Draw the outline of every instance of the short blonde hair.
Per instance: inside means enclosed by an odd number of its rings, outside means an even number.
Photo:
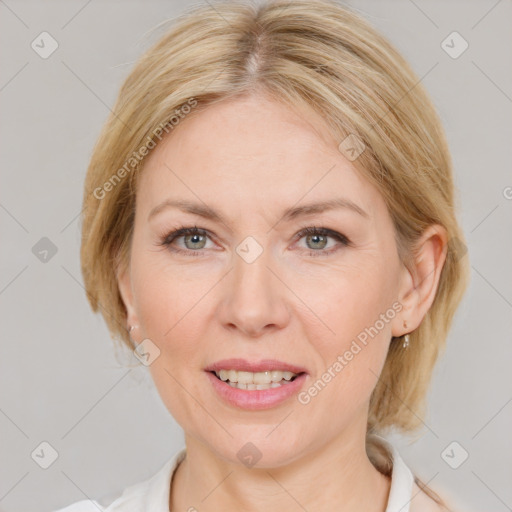
[[[140,58],[122,86],[113,111],[106,122],[95,146],[86,177],[83,204],[81,262],[84,282],[93,311],[101,310],[111,333],[132,349],[126,327],[126,311],[118,289],[115,269],[128,264],[134,216],[137,175],[142,170],[145,154],[186,115],[196,115],[213,103],[261,90],[292,108],[301,105],[319,114],[336,140],[342,142],[350,135],[357,137],[367,147],[352,164],[380,190],[393,220],[400,259],[407,266],[411,264],[416,242],[427,226],[438,223],[446,229],[449,241],[446,258],[433,304],[418,328],[412,333],[408,350],[402,350],[400,340],[393,340],[380,378],[371,397],[367,432],[381,432],[392,426],[409,433],[421,426],[418,418],[425,410],[425,399],[434,365],[445,342],[455,313],[469,281],[469,263],[465,253],[465,239],[456,217],[451,157],[439,118],[419,79],[396,49],[367,22],[349,9],[327,0],[280,0],[256,6],[230,1],[194,7],[174,21],[170,30]]]

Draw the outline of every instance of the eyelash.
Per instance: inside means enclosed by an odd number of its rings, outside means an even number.
[[[204,251],[200,250],[185,250],[170,246],[172,242],[178,238],[188,235],[194,235],[209,236],[207,231],[199,228],[196,226],[192,227],[188,226],[183,226],[166,235],[158,245],[169,248],[173,252],[183,254],[193,257],[201,257]],[[327,236],[337,240],[343,246],[350,246],[350,241],[346,236],[328,228],[306,227],[298,232],[296,236],[296,241],[298,241],[307,235],[314,235]],[[326,257],[338,251],[341,247],[336,247],[329,250],[308,251],[311,257]]]

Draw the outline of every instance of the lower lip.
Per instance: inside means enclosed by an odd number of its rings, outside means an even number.
[[[305,373],[299,375],[292,381],[287,384],[283,384],[279,387],[271,388],[263,390],[245,390],[231,387],[229,384],[219,379],[212,373],[208,371],[207,375],[214,388],[220,396],[232,405],[241,408],[251,410],[259,410],[271,408],[283,402],[299,391],[304,384],[307,374]]]

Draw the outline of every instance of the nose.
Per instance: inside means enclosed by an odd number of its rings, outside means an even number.
[[[223,296],[218,312],[220,320],[226,328],[239,331],[248,337],[256,338],[275,330],[283,329],[288,323],[290,318],[290,312],[287,300],[287,288],[279,276],[272,262],[270,251],[263,251],[254,261],[246,260],[238,254],[234,254],[232,270],[224,281]]]

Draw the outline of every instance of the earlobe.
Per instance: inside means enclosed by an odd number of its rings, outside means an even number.
[[[447,247],[447,234],[445,228],[436,224],[427,227],[422,236],[416,245],[412,267],[408,269],[404,266],[399,295],[399,300],[403,307],[401,318],[407,320],[409,333],[419,326],[433,303],[437,290],[442,269],[445,263]],[[404,334],[400,320],[392,336],[400,336]]]

